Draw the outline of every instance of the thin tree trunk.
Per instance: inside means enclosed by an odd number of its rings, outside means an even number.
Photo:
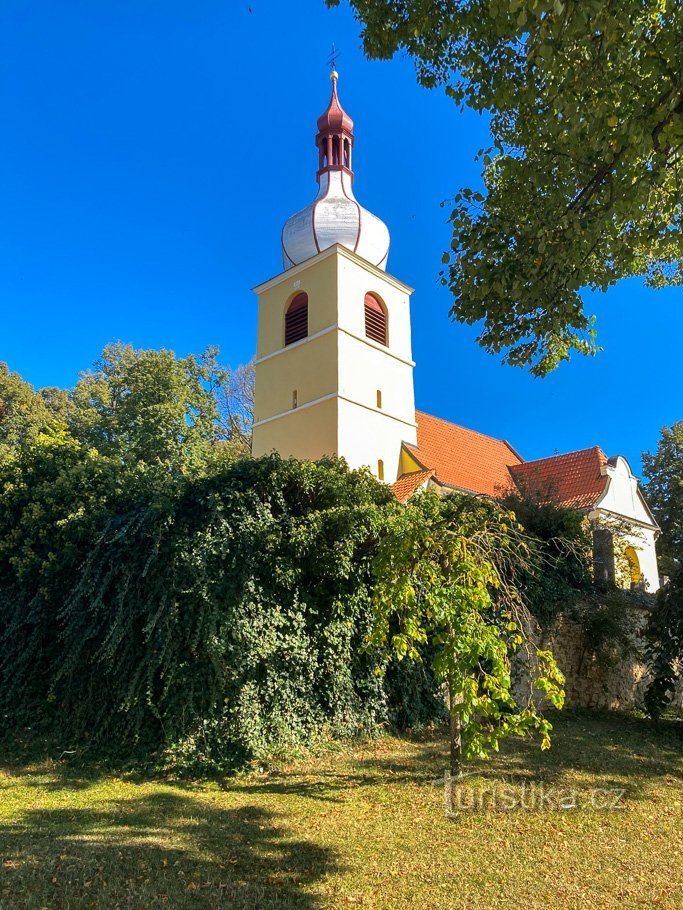
[[[462,736],[460,716],[455,709],[461,700],[457,693],[452,675],[448,680],[448,689],[450,726],[450,771],[446,773],[444,799],[445,810],[448,817],[453,818],[457,817],[455,793],[455,785],[462,776]]]
[[[448,688],[449,696],[450,732],[450,768],[452,777],[459,778],[462,773],[462,737],[460,716],[455,709],[460,700],[456,694],[454,682],[451,677]]]

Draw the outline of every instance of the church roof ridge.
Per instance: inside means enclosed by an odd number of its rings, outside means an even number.
[[[520,463],[525,463],[524,459],[511,444],[508,440],[459,424],[445,418],[439,417],[422,410],[416,409],[416,417],[422,415],[432,419],[464,431],[468,433],[475,434],[488,440],[493,440],[506,446],[510,450]]]
[[[597,453],[602,463],[606,464],[610,460],[603,450],[599,445],[596,445],[561,453],[555,453],[552,455],[521,462],[526,467],[537,465],[541,463],[554,461],[560,459],[567,459],[573,456],[580,456],[586,453],[593,452]]]

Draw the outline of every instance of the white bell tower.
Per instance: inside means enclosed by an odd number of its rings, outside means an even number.
[[[337,95],[337,74],[332,72],[332,96],[326,112],[318,119],[319,194],[309,206],[289,219],[282,231],[284,272],[254,289],[258,296],[258,339],[256,361],[255,413],[252,450],[255,457],[275,451],[286,457],[316,460],[326,455],[344,457],[351,468],[367,466],[381,479],[393,483],[400,473],[401,443],[416,443],[416,434],[409,301],[411,289],[385,272],[390,236],[385,224],[358,204],[352,190],[353,123],[341,107]]]

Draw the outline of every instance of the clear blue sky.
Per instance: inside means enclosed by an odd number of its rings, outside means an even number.
[[[416,288],[412,310],[417,403],[422,409],[510,441],[527,459],[599,443],[609,454],[624,453],[638,472],[641,450],[654,447],[661,426],[683,418],[680,348],[683,324],[680,290],[650,291],[634,280],[589,300],[605,351],[593,360],[577,359],[546,380],[536,380],[482,352],[474,343],[476,332],[448,321],[449,295],[438,283],[441,255],[450,238],[440,201],[480,179],[474,155],[486,139],[486,122],[470,112],[461,113],[440,93],[418,88],[408,59],[369,63],[362,57],[357,27],[347,7],[329,11],[322,0],[115,0],[2,0],[0,7],[0,358],[36,385],[70,386],[109,341],[120,339],[141,347],[168,347],[182,355],[218,343],[224,360],[234,365],[251,357],[255,343],[255,299],[249,289],[280,270],[279,239],[282,222],[311,199],[315,189],[315,122],[328,100],[329,82],[325,62],[333,40],[340,49],[340,97],[356,123],[356,189],[359,200],[386,221],[393,235],[388,271]]]

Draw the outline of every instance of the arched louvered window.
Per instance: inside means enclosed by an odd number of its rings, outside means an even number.
[[[369,293],[365,295],[365,332],[367,337],[383,345],[387,346],[387,318],[386,311],[383,305],[375,295]]]
[[[289,305],[285,317],[285,345],[290,345],[307,337],[308,333],[308,296],[304,291],[295,296]]]

